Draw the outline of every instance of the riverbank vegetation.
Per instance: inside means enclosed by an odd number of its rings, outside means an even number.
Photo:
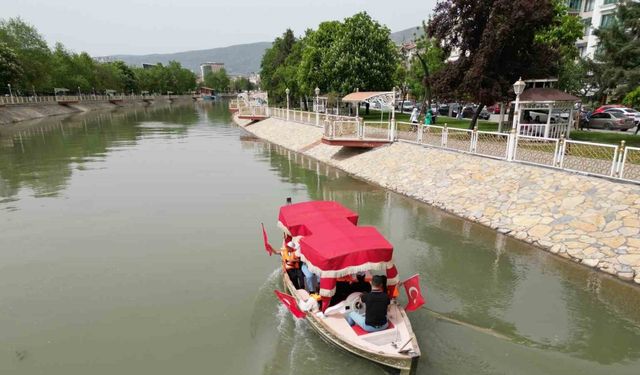
[[[275,40],[271,48],[267,49],[261,63],[261,80],[262,88],[268,91],[271,102],[283,104],[286,100],[285,90],[289,88],[292,101],[300,100],[304,107],[314,95],[315,87],[319,88],[322,93],[333,93],[339,95],[354,91],[386,91],[397,83],[397,70],[401,61],[396,45],[391,41],[389,29],[371,18],[367,13],[363,12],[341,21],[322,22],[315,31],[310,29],[301,37],[297,38],[289,28],[283,35]]]
[[[165,66],[160,64],[144,68],[127,66],[123,61],[101,62],[95,60],[85,52],[76,53],[65,48],[62,44],[58,42],[52,50],[35,27],[18,18],[12,18],[7,20],[0,20],[0,93],[8,95],[8,84],[12,89],[12,95],[54,94],[54,88],[66,88],[72,93],[103,93],[107,90],[114,90],[119,93],[126,93],[146,91],[153,93],[188,93],[196,87],[196,75],[174,60]]]

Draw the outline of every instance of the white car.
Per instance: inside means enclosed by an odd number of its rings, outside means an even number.
[[[617,113],[624,114],[626,117],[633,118],[634,122],[634,123],[637,127],[640,123],[640,112],[630,108],[609,108],[604,111],[604,112],[611,113]]]

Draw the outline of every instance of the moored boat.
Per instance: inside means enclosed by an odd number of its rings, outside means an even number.
[[[284,231],[283,247],[280,252],[283,258],[283,280],[285,291],[290,294],[291,302],[283,301],[296,316],[305,319],[324,340],[349,352],[384,366],[400,370],[400,374],[411,374],[415,372],[420,354],[420,350],[405,308],[399,305],[396,298],[398,294],[398,273],[393,261],[393,247],[375,228],[357,225],[358,215],[336,202],[314,201],[287,205],[280,208],[278,227]],[[386,292],[392,298],[387,310],[388,328],[369,333],[357,325],[351,326],[347,320],[347,315],[354,310],[364,313],[365,307],[360,300],[360,292],[349,293],[344,299],[336,297],[336,287],[339,281],[357,274],[370,276],[374,274],[386,276]],[[300,261],[319,278],[319,295],[311,294],[290,277],[286,264],[292,247]],[[268,245],[265,233],[265,245],[268,250],[273,249]]]

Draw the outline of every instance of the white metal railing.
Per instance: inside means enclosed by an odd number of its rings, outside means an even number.
[[[532,137],[555,138],[559,138],[563,135],[569,134],[569,123],[562,122],[560,123],[553,123],[549,124],[549,128],[547,136],[545,134],[547,124],[533,123],[519,123],[519,134],[517,135],[524,136]]]
[[[241,106],[238,110],[238,114],[242,116],[267,117],[268,115],[268,107],[264,106]]]
[[[390,129],[391,123],[382,121],[364,121],[360,127],[360,133],[359,135],[361,139],[378,139],[382,140],[390,138]]]
[[[422,125],[404,122],[398,122],[396,126],[395,139],[439,148],[443,148],[501,159],[506,159],[509,140],[509,134],[496,132],[489,132],[474,130],[455,128],[445,126],[427,125]]]
[[[65,95],[43,96],[0,96],[0,105],[15,105],[41,103],[66,102],[104,101],[117,100],[131,100],[152,99],[158,96],[156,95],[132,95],[128,94],[108,95],[102,95],[83,94],[79,95]],[[181,97],[179,95],[164,96],[170,98]]]
[[[559,163],[560,139],[545,138],[532,136],[518,136],[516,139],[513,155],[513,160],[525,163],[553,167],[557,167]]]
[[[640,181],[640,148],[636,147],[627,147],[621,146],[625,148],[621,154],[621,158],[619,166],[618,177],[624,180],[633,181]]]
[[[421,145],[474,154],[499,159],[543,166],[640,183],[640,147],[625,147],[623,141],[621,145],[604,144],[564,139],[561,134],[559,138],[541,137],[536,134],[524,135],[513,132],[505,133],[453,128],[446,126],[426,125],[404,122],[366,121],[353,117],[322,114],[319,123],[323,128],[324,137],[331,139],[346,139],[355,140],[370,139],[408,142]],[[315,125],[313,112],[272,108],[270,116],[292,121]]]
[[[616,145],[570,140],[561,140],[560,144],[559,159],[559,168],[573,171],[584,172],[590,174],[603,176],[616,177],[618,166],[618,146]]]

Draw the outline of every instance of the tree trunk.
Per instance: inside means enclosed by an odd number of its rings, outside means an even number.
[[[367,115],[369,114],[370,104],[369,102],[365,102],[365,114]]]
[[[479,104],[473,116],[469,126],[469,129],[474,129],[477,123],[478,118],[480,113],[483,109],[484,108],[484,104]],[[462,111],[462,109],[459,109],[459,111]]]
[[[430,75],[429,68],[426,62],[420,53],[416,53],[416,56],[419,60],[421,64],[423,71],[423,76],[422,83],[425,93],[422,105],[419,116],[421,116],[426,113],[427,108],[431,107],[432,94],[431,89]]]
[[[307,97],[306,94],[303,98],[304,104],[304,111],[308,111],[309,110],[308,107]]]

